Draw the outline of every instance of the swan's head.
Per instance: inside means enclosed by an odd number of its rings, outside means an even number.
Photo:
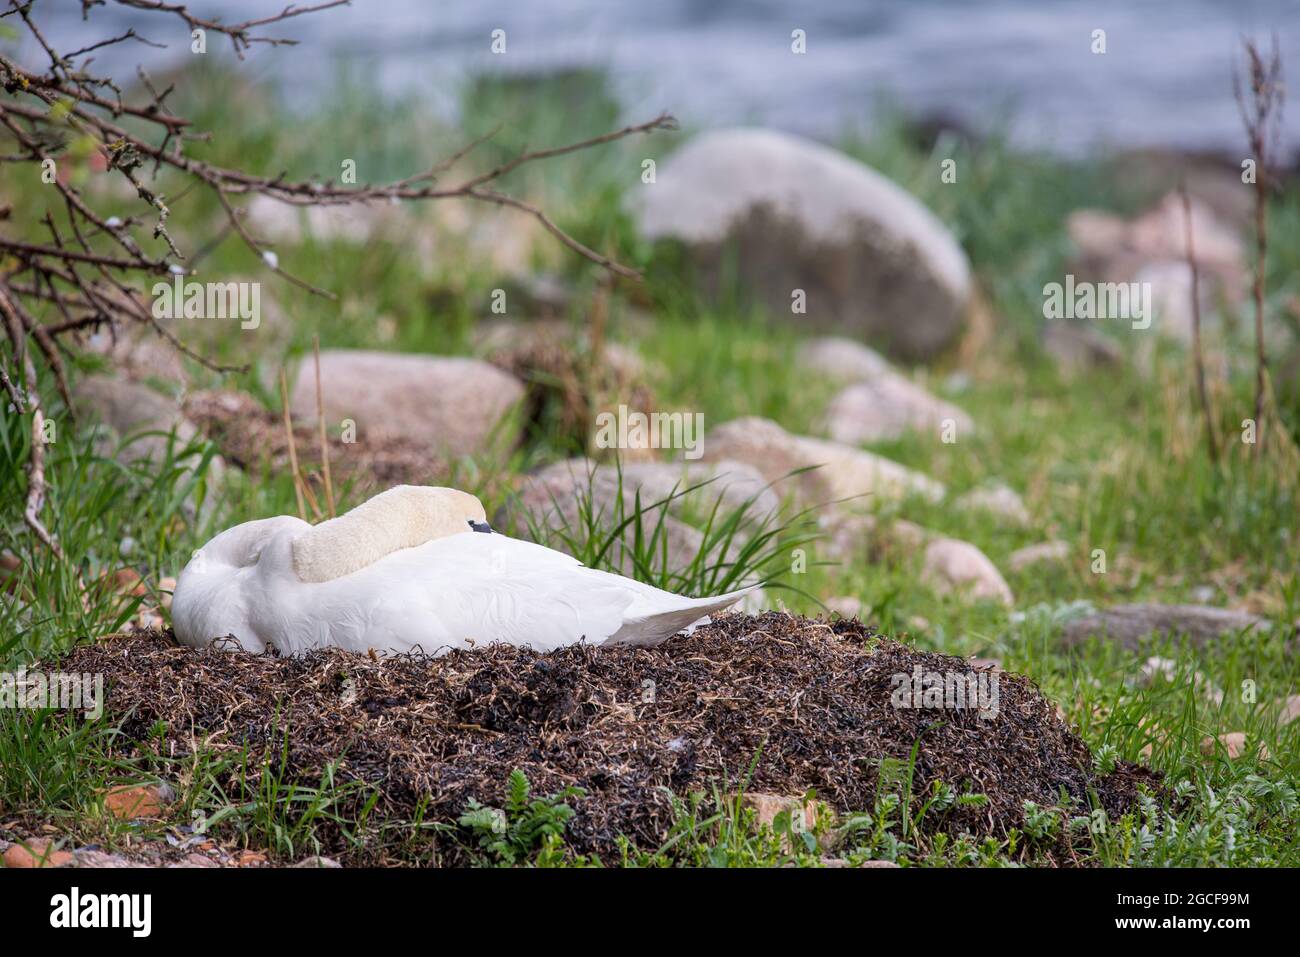
[[[240,568],[257,564],[263,552],[278,535],[299,533],[312,527],[296,517],[280,516],[272,518],[247,522],[229,529],[219,534],[194,553],[185,571],[193,570],[197,574],[203,574],[209,567],[224,568]]]
[[[490,531],[483,506],[475,496],[452,488],[418,486],[397,486],[376,496],[345,514],[308,529],[293,542],[293,568],[298,578],[305,582],[329,581],[365,567],[399,549],[414,547],[435,539],[475,531]]]
[[[248,623],[247,597],[231,585],[247,570],[278,554],[283,555],[288,542],[312,527],[296,517],[282,516],[240,524],[220,533],[195,552],[178,577],[171,606],[172,618],[178,640],[200,648],[216,637],[233,635],[246,650],[264,651],[264,645]]]

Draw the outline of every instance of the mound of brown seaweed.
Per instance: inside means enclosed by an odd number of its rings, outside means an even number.
[[[674,814],[669,795],[740,783],[753,766],[748,789],[796,796],[810,789],[840,812],[869,810],[875,799],[881,759],[915,760],[912,794],[925,794],[935,780],[987,796],[987,803],[956,807],[922,822],[922,828],[998,836],[1023,823],[1025,800],[1053,806],[1064,792],[1087,803],[1091,793],[1112,815],[1129,809],[1143,783],[1159,791],[1157,776],[1126,762],[1105,776],[1095,771],[1091,754],[1029,678],[999,672],[997,715],[983,717],[973,708],[899,708],[893,698],[898,676],[924,672],[971,674],[971,663],[881,638],[855,620],[827,622],[771,612],[757,616],[734,614],[652,649],[602,649],[581,645],[546,654],[505,646],[455,651],[440,657],[379,658],[331,650],[296,658],[178,647],[162,634],[115,639],[76,649],[61,667],[106,675],[108,716],[122,724],[129,747],[146,748],[157,721],[167,722],[169,749],[278,754],[287,737],[286,780],[314,787],[329,762],[337,761],[336,781],[363,781],[379,790],[378,814],[398,818],[423,810],[423,819],[454,823],[471,798],[497,806],[510,770],[523,769],[537,794],[582,786],[568,834],[575,849],[609,855],[619,834],[646,850],[660,846]],[[465,852],[450,834],[438,856],[453,861]]]

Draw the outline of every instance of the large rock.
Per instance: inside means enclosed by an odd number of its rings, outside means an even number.
[[[78,410],[108,429],[104,452],[120,456],[127,462],[147,461],[160,462],[166,457],[169,444],[173,453],[178,453],[197,438],[197,429],[183,414],[179,403],[143,384],[103,375],[89,375],[74,381],[73,400]],[[223,466],[218,458],[209,463],[212,475],[219,476]]]
[[[797,362],[811,373],[825,379],[844,384],[867,381],[896,372],[888,361],[874,350],[856,340],[840,336],[820,336],[802,343],[797,352]]]
[[[800,347],[796,360],[810,375],[846,385],[831,401],[825,417],[826,431],[835,441],[853,445],[895,439],[912,430],[939,434],[949,419],[960,436],[973,431],[973,422],[963,410],[933,395],[898,371],[880,354],[855,340],[836,336],[816,337]]]
[[[1124,354],[1115,341],[1082,322],[1076,322],[1059,320],[1045,323],[1042,332],[1043,348],[1066,374],[1076,374],[1096,369],[1115,367],[1123,362]]]
[[[608,555],[617,572],[636,578],[634,524],[618,532],[618,526],[632,514],[635,504],[635,490],[625,485],[621,491],[614,470],[595,467],[583,459],[558,462],[522,479],[514,506],[500,510],[493,520],[496,525],[560,550],[572,553],[582,547],[590,534],[615,535],[618,542]],[[661,509],[645,509],[641,527],[647,536],[658,526],[669,571],[688,567],[704,546],[704,534],[671,514],[662,514]]]
[[[944,487],[935,480],[884,457],[834,442],[789,433],[772,421],[757,417],[744,417],[721,424],[705,434],[702,460],[709,462],[732,460],[754,466],[768,482],[779,482],[798,470],[806,470],[791,478],[796,495],[804,505],[818,505],[840,500],[852,500],[860,505],[870,504],[871,497],[900,498],[913,493],[937,501],[944,496]]]
[[[666,501],[671,515],[697,521],[706,520],[716,505],[718,521],[744,507],[748,524],[775,516],[780,506],[779,497],[761,473],[750,465],[733,461],[703,462],[623,462],[620,469],[613,465],[602,465],[582,457],[555,463],[535,473],[525,482],[524,490],[535,484],[545,488],[566,488],[585,494],[589,486],[600,493],[602,504],[611,504],[620,486],[629,504],[635,503],[638,494],[643,509]]]
[[[184,404],[185,415],[215,443],[227,461],[257,473],[265,465],[273,474],[287,474],[291,467],[290,445],[282,413],[270,410],[246,393],[223,390],[206,390],[187,394]],[[445,457],[416,442],[358,431],[355,436],[345,435],[337,428],[327,431],[332,474],[337,484],[351,484],[354,495],[365,497],[399,484],[427,484],[439,482],[451,469]],[[319,474],[323,468],[318,429],[305,421],[293,422],[295,455],[302,472]]]
[[[829,558],[838,562],[851,562],[860,561],[877,562],[892,558],[904,558],[917,552],[934,537],[932,532],[913,522],[899,518],[890,520],[881,518],[876,515],[840,506],[832,506],[819,511],[818,524],[822,537],[818,548]]]
[[[973,600],[991,600],[1009,606],[1014,603],[1011,591],[998,569],[979,548],[970,543],[948,538],[939,538],[930,542],[925,551],[921,578],[939,593],[961,592]]]
[[[667,499],[672,494],[674,505],[702,520],[707,519],[716,503],[719,520],[744,507],[747,519],[760,520],[776,515],[780,505],[779,497],[759,471],[750,465],[726,460],[714,462],[678,463],[644,462],[624,463],[622,470],[624,487],[639,492],[643,503]]]
[[[994,482],[972,490],[958,497],[954,503],[957,508],[984,511],[1014,525],[1025,527],[1031,524],[1032,519],[1020,495],[1002,482]]]
[[[13,843],[4,850],[2,858],[5,868],[24,869],[73,866],[74,860],[72,852],[55,848],[48,838],[32,838],[27,840]]]
[[[826,425],[829,434],[835,441],[852,445],[896,439],[911,431],[927,433],[938,440],[946,428],[953,428],[954,439],[968,437],[975,426],[968,414],[958,407],[939,398],[896,372],[872,380],[849,385],[833,398],[826,413]]]
[[[1126,281],[1144,263],[1164,261],[1185,262],[1187,255],[1187,219],[1180,195],[1171,191],[1152,207],[1131,221],[1103,210],[1077,210],[1067,218],[1067,232],[1076,251],[1075,264],[1112,281]],[[1191,202],[1191,225],[1197,262],[1202,272],[1240,280],[1245,256],[1242,241],[1234,228],[1224,223],[1205,205],[1193,198]]]
[[[1011,553],[1006,564],[1010,571],[1018,573],[1036,565],[1065,563],[1070,557],[1070,547],[1068,543],[1060,540],[1054,540],[1024,547]]]
[[[1145,637],[1166,638],[1183,636],[1199,646],[1214,639],[1271,627],[1269,620],[1248,613],[1210,606],[1191,605],[1132,604],[1115,606],[1067,623],[1064,633],[1064,643],[1068,646],[1079,645],[1094,636],[1120,643],[1124,647],[1136,650]]]
[[[1180,261],[1160,260],[1143,265],[1136,273],[1134,281],[1150,288],[1154,328],[1158,328],[1163,335],[1185,344],[1193,343],[1195,321],[1191,298],[1193,283],[1192,271],[1188,264]],[[1201,310],[1204,332],[1208,325],[1207,317],[1214,318],[1217,297],[1212,284],[1198,285],[1198,303]]]
[[[878,344],[892,355],[911,360],[929,359],[953,342],[960,331],[971,285],[969,265],[962,249],[942,223],[914,197],[869,167],[835,150],[805,139],[763,129],[727,129],[700,134],[662,165],[655,183],[643,186],[637,210],[642,234],[652,240],[682,241],[707,290],[725,295],[738,292],[755,297],[775,314],[820,327],[844,329]],[[797,288],[807,294],[806,314],[792,314],[792,296]]]
[[[1078,210],[1067,219],[1067,231],[1076,251],[1071,268],[1081,273],[1080,279],[1105,282],[1134,282],[1150,284],[1155,315],[1153,327],[1186,343],[1192,336],[1191,274],[1187,261],[1188,216],[1180,194],[1171,191],[1150,209],[1130,221],[1105,211]],[[1212,318],[1218,301],[1240,302],[1246,289],[1245,249],[1238,231],[1195,196],[1189,202],[1191,231],[1200,280],[1198,299],[1203,318]]]
[[[618,528],[635,513],[638,493],[643,514],[641,526],[643,536],[662,535],[654,550],[658,556],[662,544],[668,572],[683,572],[708,545],[704,532],[678,516],[684,514],[706,515],[716,502],[722,515],[753,497],[755,519],[765,506],[775,511],[779,504],[755,472],[738,463],[674,465],[624,465],[621,483],[614,466],[602,466],[585,459],[571,459],[548,466],[523,478],[513,507],[503,509],[494,517],[498,526],[564,551],[574,551],[570,544],[582,545],[592,525],[596,535],[616,537],[608,556],[616,570],[628,577],[637,577],[635,522]],[[678,485],[678,491],[708,477],[716,480],[687,494],[666,500],[674,485],[685,479],[688,485]],[[713,543],[707,562],[734,561],[734,554],[723,555],[722,542]],[[743,603],[744,610],[758,610],[766,599],[756,592]]]
[[[448,456],[477,454],[493,446],[497,440],[509,446],[518,438],[503,420],[524,396],[524,386],[517,378],[480,359],[351,350],[329,350],[320,354],[323,406],[327,423],[335,429],[343,419],[356,422],[357,435],[373,439],[407,440]],[[301,363],[289,405],[296,420],[309,423],[316,420],[315,371],[311,359]]]

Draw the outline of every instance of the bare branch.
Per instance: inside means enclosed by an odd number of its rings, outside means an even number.
[[[447,184],[440,181],[493,133],[475,140],[412,175],[391,182],[356,186],[225,167],[188,156],[187,145],[210,137],[166,106],[173,87],[160,88],[138,67],[136,92],[126,96],[112,76],[91,72],[95,51],[132,42],[161,47],[132,28],[62,54],[32,16],[33,0],[0,0],[0,15],[21,23],[44,61],[38,66],[20,63],[20,54],[0,56],[0,137],[13,143],[0,157],[0,164],[40,166],[54,198],[41,221],[0,234],[2,312],[14,363],[0,365],[0,383],[16,407],[32,412],[35,430],[29,459],[27,521],[39,539],[58,554],[58,547],[40,520],[45,491],[44,454],[35,438],[45,419],[37,390],[36,361],[46,365],[71,415],[72,406],[64,354],[86,331],[106,326],[112,335],[123,321],[149,327],[180,353],[214,371],[227,372],[245,368],[219,364],[195,352],[157,320],[137,284],[146,277],[189,274],[194,264],[232,232],[273,274],[318,296],[334,298],[333,294],[288,271],[245,223],[240,197],[262,196],[296,207],[459,199],[513,209],[538,221],[561,244],[615,276],[636,279],[640,274],[591,248],[563,230],[541,208],[500,188],[501,180],[522,166],[602,146],[634,135],[676,128],[669,114],[574,143],[524,151],[494,167]],[[348,4],[349,0],[287,5],[275,13],[233,24],[197,15],[184,3],[164,0],[82,0],[83,18],[107,3],[182,21],[190,31],[201,30],[228,37],[238,58],[254,44],[291,45],[294,41],[266,35],[265,29],[282,22]],[[122,177],[149,211],[147,215],[104,216],[58,168],[73,143],[104,162],[109,176]],[[175,202],[195,192],[211,194],[223,209],[228,224],[189,261],[167,228]],[[163,196],[154,183],[167,171],[180,181],[173,196]],[[320,514],[312,489],[303,485],[304,503]],[[332,488],[327,480],[325,503],[332,513]]]
[[[35,368],[23,345],[22,323],[6,284],[0,282],[0,313],[4,318],[8,335],[15,355],[23,366],[26,384],[27,407],[32,415],[31,439],[27,465],[28,489],[24,512],[24,521],[41,542],[60,560],[64,559],[62,550],[50,534],[40,517],[44,506],[46,490],[44,474],[45,438],[44,415],[40,402]]]

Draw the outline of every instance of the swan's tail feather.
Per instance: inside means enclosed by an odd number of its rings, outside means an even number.
[[[689,632],[709,621],[709,615],[726,609],[760,587],[756,584],[718,596],[694,599],[672,596],[675,600],[671,606],[633,617],[627,619],[619,630],[604,641],[603,645],[626,645],[644,647],[652,647],[683,631]]]

